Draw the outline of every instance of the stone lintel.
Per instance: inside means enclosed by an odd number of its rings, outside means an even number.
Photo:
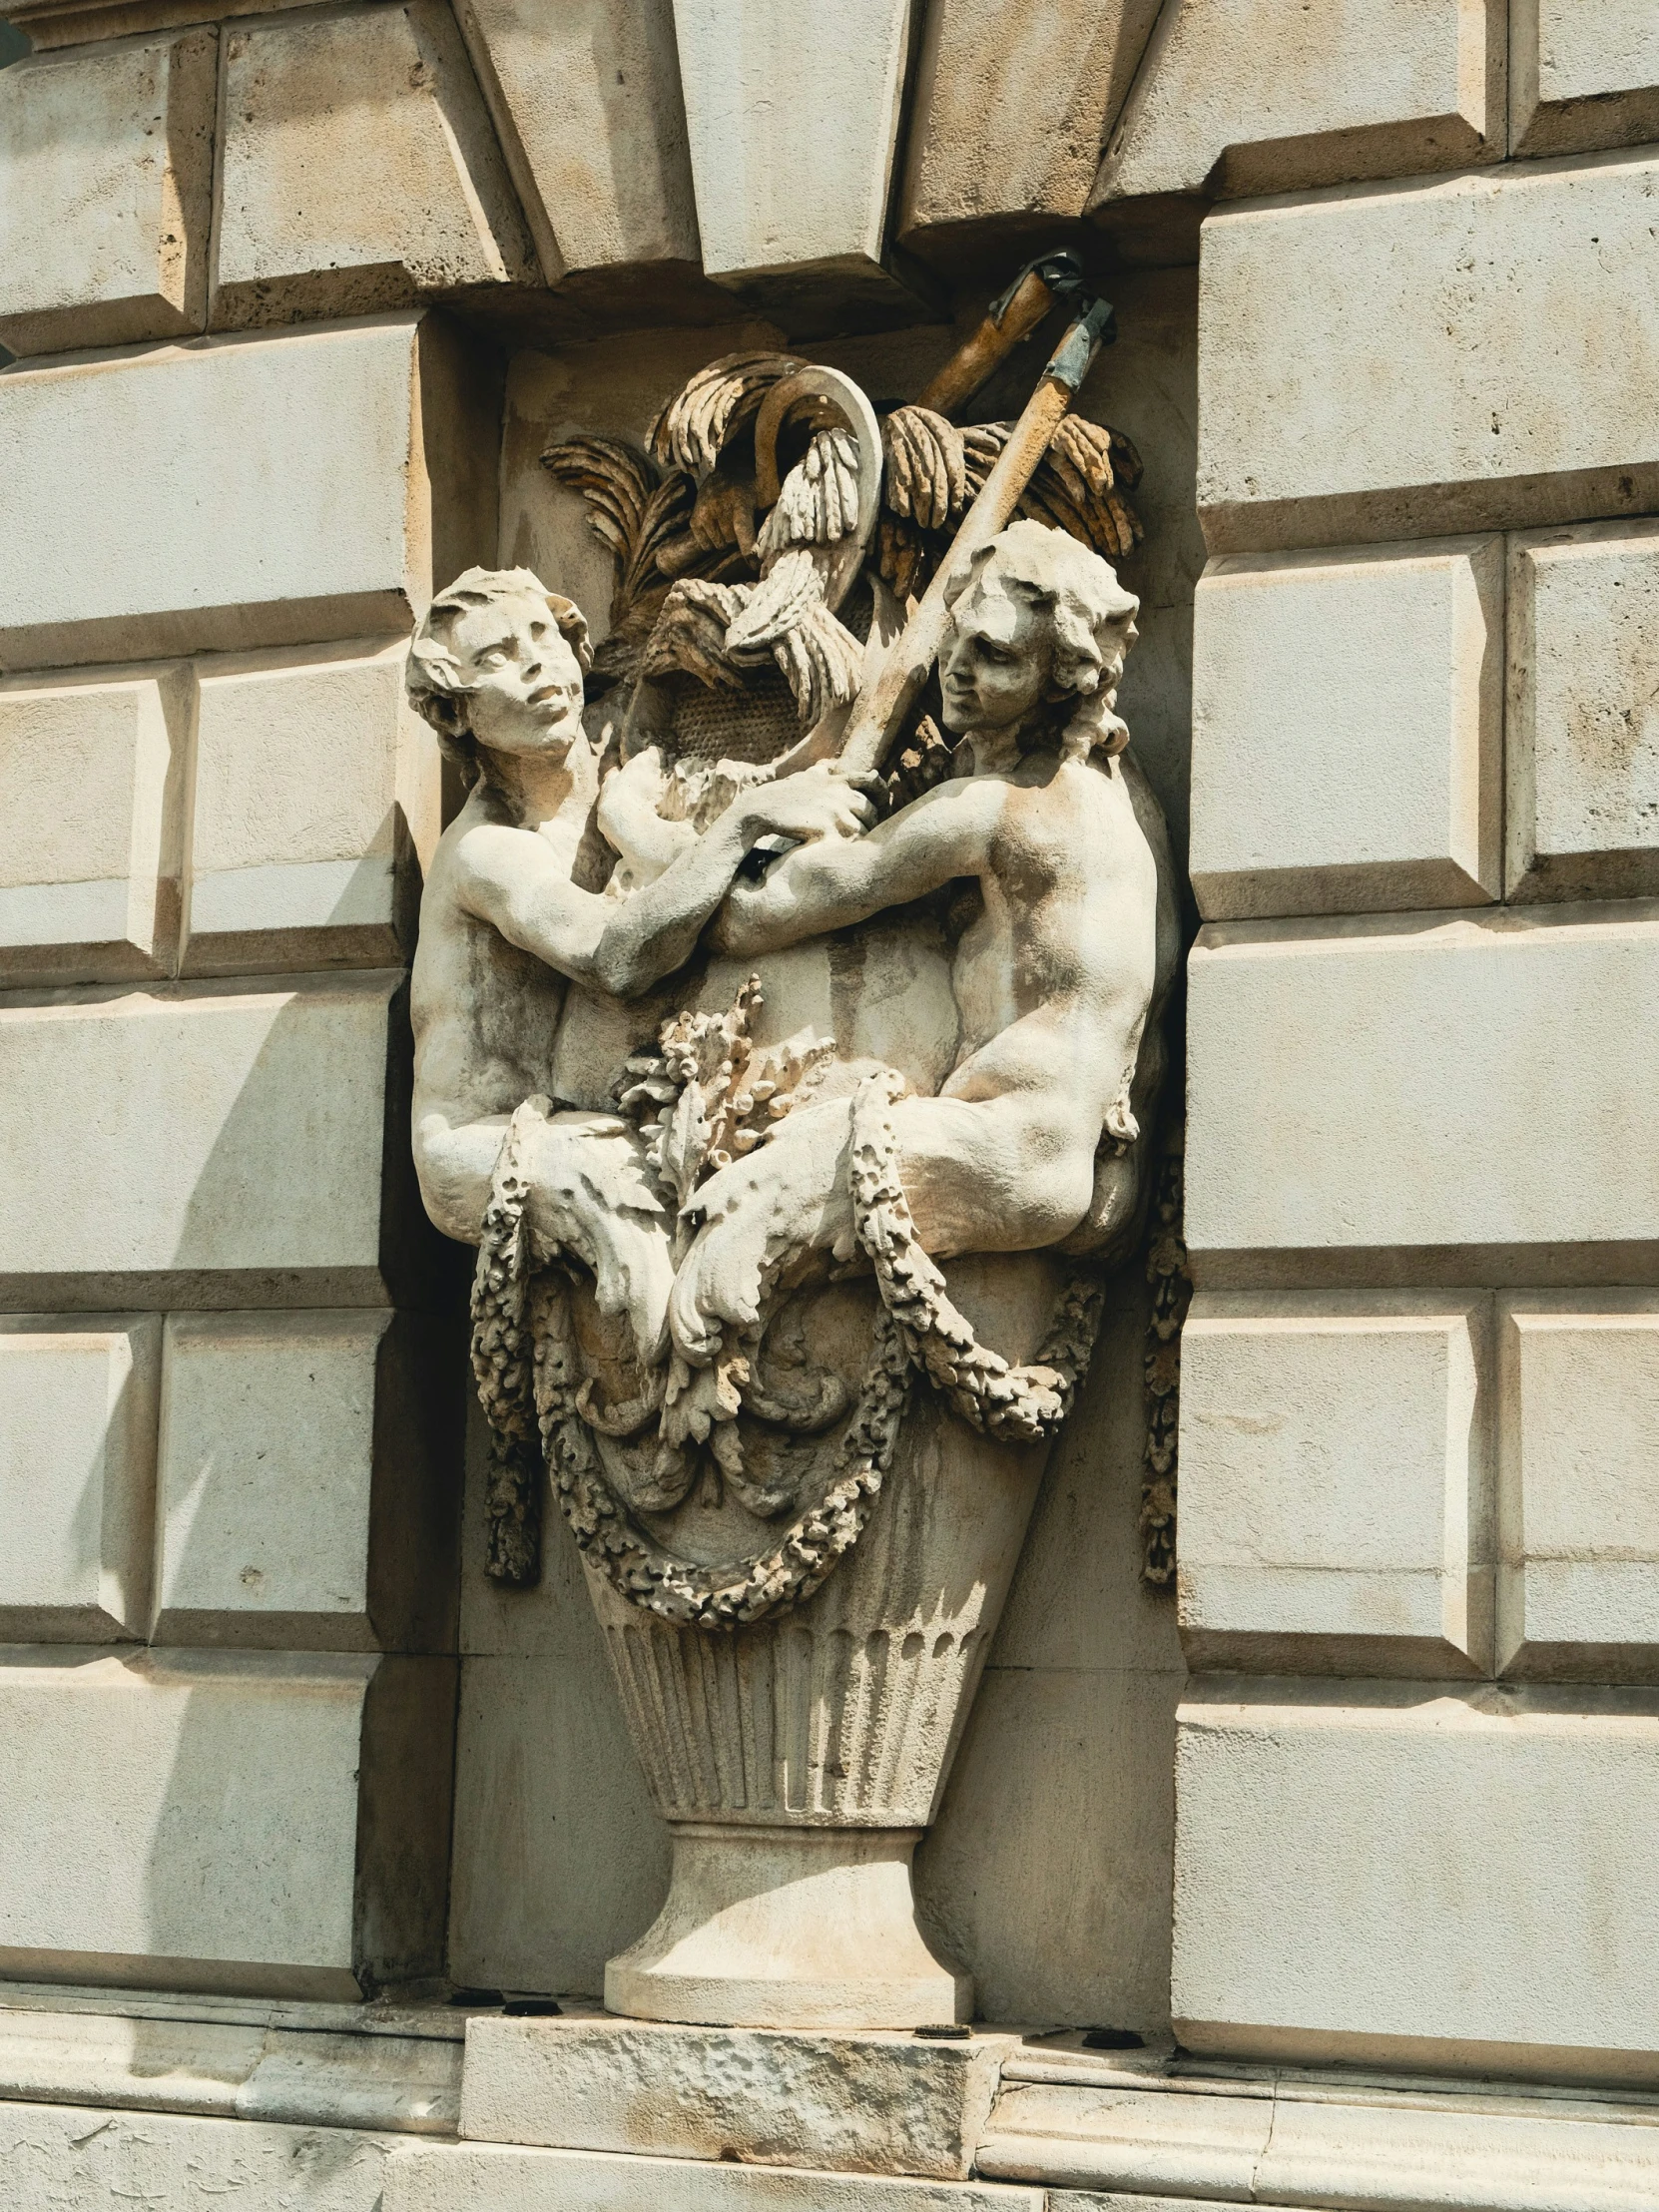
[[[1003,2060],[1019,2048],[1017,2033],[977,2029],[958,2041],[895,2031],[809,2031],[685,2025],[569,2012],[555,2019],[477,2015],[468,2021],[460,2134],[473,2140],[678,2158],[960,2179],[971,2171],[975,2145],[989,2114]]]

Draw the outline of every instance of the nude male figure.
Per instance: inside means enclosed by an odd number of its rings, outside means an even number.
[[[654,879],[624,896],[581,887],[579,862],[600,792],[599,759],[582,723],[583,675],[589,663],[586,624],[574,604],[548,592],[530,572],[470,570],[435,599],[409,653],[408,693],[472,788],[463,809],[439,840],[424,890],[410,998],[416,1052],[412,1120],[415,1165],[429,1215],[451,1237],[477,1244],[503,1138],[515,1109],[549,1090],[554,1040],[568,981],[631,998],[685,962],[750,847],[768,831],[806,840],[857,832],[870,818],[867,803],[818,770],[743,792],[701,836],[682,842]],[[643,1360],[659,1352],[672,1273],[671,1227],[645,1168],[639,1134],[618,1115],[546,1110],[522,1131],[531,1195],[526,1214],[539,1258],[571,1250],[593,1270],[600,1310],[628,1316]]]
[[[747,957],[849,925],[962,877],[977,878],[984,906],[958,943],[951,977],[962,1027],[956,1064],[936,1097],[904,1097],[892,1109],[905,1189],[922,1246],[932,1254],[1034,1250],[1064,1241],[1090,1213],[1101,1137],[1124,1149],[1137,1133],[1129,1101],[1146,1020],[1159,987],[1158,870],[1120,752],[1128,736],[1112,709],[1138,606],[1103,560],[1061,533],[1019,521],[982,553],[952,609],[953,631],[940,665],[944,723],[968,741],[972,772],[939,785],[859,838],[804,845],[773,864],[762,882],[735,885],[713,934],[724,950]],[[677,1278],[669,1313],[677,1348],[693,1363],[714,1357],[726,1326],[754,1327],[768,1273],[786,1255],[814,1247],[851,1254],[845,1100],[798,1108],[763,1147],[719,1173],[697,1194],[704,1225]]]

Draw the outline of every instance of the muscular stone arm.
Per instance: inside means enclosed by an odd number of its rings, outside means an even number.
[[[713,941],[726,953],[742,957],[786,947],[810,937],[853,924],[884,908],[916,899],[956,877],[980,872],[1006,792],[999,778],[966,779],[935,788],[855,840],[805,845],[774,863],[761,883],[735,885],[713,931]]]
[[[458,889],[463,904],[512,942],[571,979],[623,998],[636,996],[685,963],[704,924],[725,895],[758,830],[747,811],[734,807],[651,881],[620,902],[576,887],[556,850],[533,832],[488,823],[469,831],[458,855]]]

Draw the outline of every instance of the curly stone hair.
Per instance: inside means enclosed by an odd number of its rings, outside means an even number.
[[[1066,533],[1033,520],[1015,521],[976,553],[959,585],[947,595],[952,607],[973,592],[1002,593],[1019,599],[1048,620],[1053,650],[1049,703],[1064,716],[1059,748],[1066,758],[1085,759],[1096,750],[1115,755],[1126,745],[1130,734],[1113,709],[1126,653],[1137,637],[1138,598],[1121,587],[1110,563]]]
[[[442,751],[470,785],[480,771],[476,746],[468,724],[465,703],[474,687],[465,681],[449,640],[453,626],[464,613],[499,600],[537,599],[546,604],[585,676],[593,662],[586,620],[575,603],[551,591],[529,569],[490,570],[474,566],[434,598],[410,646],[404,682],[410,702],[435,731]]]

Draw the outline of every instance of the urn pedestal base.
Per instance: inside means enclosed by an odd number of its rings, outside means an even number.
[[[909,2028],[966,2021],[972,2014],[972,1980],[934,1957],[915,1923],[909,1864],[922,1830],[672,1823],[673,1861],[670,1894],[654,1927],[606,1967],[605,2000],[608,2010],[635,2018],[740,2026]]]

